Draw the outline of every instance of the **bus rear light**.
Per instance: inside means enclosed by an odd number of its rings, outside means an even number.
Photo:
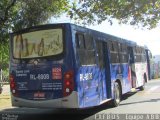
[[[16,92],[15,88],[14,90],[13,88],[12,93],[15,94]]]
[[[10,85],[11,91],[14,96],[16,96],[16,87],[15,80],[13,75],[10,75]]]
[[[66,81],[66,86],[70,86],[71,85],[70,81]]]
[[[14,82],[14,76],[12,75],[11,74],[9,80],[10,78],[10,82]]]
[[[64,79],[68,79],[66,80],[70,79],[73,79],[73,71],[70,71],[66,73],[65,72]]]
[[[73,71],[69,71],[65,73],[64,76],[64,89],[63,87],[64,91],[63,89],[63,95],[66,96],[70,95],[74,89],[74,78]]]
[[[65,92],[68,93],[70,92],[70,89],[68,88],[67,87]]]
[[[15,88],[15,83],[11,82],[10,84],[11,88]]]
[[[11,89],[14,89],[15,87],[15,83],[14,76],[12,75],[10,75],[10,85]]]

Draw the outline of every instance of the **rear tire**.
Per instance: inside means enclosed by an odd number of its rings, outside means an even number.
[[[115,107],[119,106],[121,99],[122,94],[121,93],[121,89],[119,84],[117,83],[119,82],[115,82],[114,85],[114,98],[111,102],[112,106]]]
[[[145,88],[145,82],[144,80],[144,85],[140,86],[139,89],[141,91],[143,91]]]
[[[145,89],[145,85],[144,85],[138,88],[140,89],[138,90],[143,91]]]

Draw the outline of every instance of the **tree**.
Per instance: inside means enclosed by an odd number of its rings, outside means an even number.
[[[105,20],[108,20],[112,25],[112,21],[114,18],[119,20],[119,23],[124,23],[134,25],[138,25],[142,27],[147,27],[151,29],[157,26],[160,19],[160,0],[73,0],[75,1],[67,0],[1,0],[0,3],[0,51],[4,50],[3,51],[3,56],[8,59],[7,54],[8,56],[8,47],[9,31],[15,31],[19,30],[23,28],[29,27],[41,24],[46,23],[48,19],[52,16],[57,17],[62,13],[68,12],[68,13],[72,19],[73,19],[79,23],[87,24],[100,23]],[[2,57],[1,57],[1,61],[0,62],[2,61]],[[1,55],[2,56],[2,52]]]
[[[73,4],[73,8],[70,12],[70,16],[75,20],[82,21],[84,21],[81,23],[86,24],[101,23],[102,21],[107,20],[112,24],[112,21],[114,18],[119,20],[119,23],[123,23],[133,25],[137,25],[141,27],[146,27],[149,29],[155,28],[157,26],[160,19],[160,0],[79,0],[78,2],[74,2]]]
[[[16,31],[23,28],[34,26],[36,25],[45,23],[51,16],[57,17],[62,13],[66,12],[70,7],[69,6],[69,0],[29,0],[1,0],[0,3],[0,33],[5,33],[5,34],[9,32],[9,30],[12,31]],[[1,38],[0,37],[1,42],[3,39],[4,41],[8,39],[5,39],[2,34],[0,34]]]
[[[8,68],[9,56],[9,32],[11,31],[15,31],[19,30],[23,28],[29,27],[45,23],[51,16],[57,17],[62,13],[66,12],[69,8],[69,0],[1,0],[0,3],[0,47],[0,69],[2,69],[4,70]]]
[[[0,48],[1,46],[0,50],[1,48],[0,53],[0,69],[7,70],[8,69],[9,61],[9,46],[8,42],[3,42],[2,40],[1,44]]]
[[[18,14],[16,15],[14,20],[13,21],[14,26],[13,29],[14,31],[17,30],[24,28],[33,26],[47,22],[48,19],[52,17],[57,17],[61,14],[65,12],[69,9],[69,4],[68,0],[35,0],[17,0],[17,6],[19,6]]]
[[[9,21],[11,14],[12,16],[13,11],[12,10],[14,9],[12,9],[15,4],[16,0],[1,0],[0,5],[0,30],[2,30],[4,26],[6,26],[8,22],[8,19]]]

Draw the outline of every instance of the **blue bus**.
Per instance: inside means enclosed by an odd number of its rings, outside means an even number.
[[[145,83],[148,81],[148,65],[149,57],[147,48],[138,45],[134,42],[83,27],[68,23],[63,23],[59,24],[52,24],[42,25],[24,29],[10,34],[10,85],[12,105],[14,106],[23,107],[48,108],[86,108],[100,105],[110,100],[113,106],[118,106],[121,100],[122,95],[128,92],[133,88],[139,88],[143,91]]]

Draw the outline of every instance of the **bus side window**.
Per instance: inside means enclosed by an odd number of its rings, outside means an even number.
[[[103,68],[104,66],[104,62],[103,49],[103,42],[97,40],[96,42],[96,46],[98,55],[98,64],[100,68]]]
[[[118,43],[118,49],[119,55],[120,63],[123,63],[124,57],[122,46],[124,46],[120,43]]]
[[[109,41],[108,44],[109,51],[114,51],[114,46],[112,41]]]
[[[111,42],[111,49],[109,50],[114,51],[115,51],[114,44],[115,43]]]
[[[146,55],[145,50],[146,49],[142,48],[142,62],[146,62]]]
[[[77,32],[76,37],[76,47],[82,49],[86,48],[85,47],[84,35],[82,34],[78,34]]]
[[[125,62],[127,63],[129,59],[128,57],[127,46],[125,43],[123,50],[123,51],[125,55]]]
[[[135,62],[141,62],[141,50],[139,49],[142,49],[138,46],[134,48],[136,49],[135,52],[136,50],[135,57]]]
[[[95,55],[95,50],[93,46],[94,46],[93,43],[94,43],[92,37],[89,36],[87,37],[82,34],[77,33],[76,36],[76,48],[79,59],[80,65],[86,66],[89,65],[94,65],[96,64]]]
[[[141,62],[142,60],[142,54],[141,47],[139,47],[139,60],[137,61]]]
[[[86,34],[85,37],[85,43],[86,47],[85,54],[85,65],[95,65],[96,64],[95,53],[94,44],[93,37],[88,34]]]
[[[85,36],[85,41],[86,49],[89,50],[93,50],[94,48],[94,46],[93,37],[87,34]]]
[[[118,49],[118,42],[113,42],[114,46],[114,51],[116,52],[120,51]]]
[[[134,63],[134,58],[132,49],[134,49],[126,45],[126,49],[127,53],[126,52],[127,56],[127,59],[129,64],[132,63]]]
[[[121,49],[120,54],[119,58],[120,56],[120,62],[123,63],[127,63],[128,61],[127,48],[128,47],[124,44],[121,44]]]
[[[84,63],[85,59],[84,60],[85,47],[84,38],[83,34],[77,33],[76,34],[76,49],[79,60],[80,65],[82,65]]]
[[[133,48],[134,56],[134,62],[137,62],[137,54],[136,47]]]
[[[111,63],[119,63],[119,59],[118,50],[118,43],[114,41],[110,41],[109,44],[109,49],[110,47],[109,51],[110,49],[111,59]]]

